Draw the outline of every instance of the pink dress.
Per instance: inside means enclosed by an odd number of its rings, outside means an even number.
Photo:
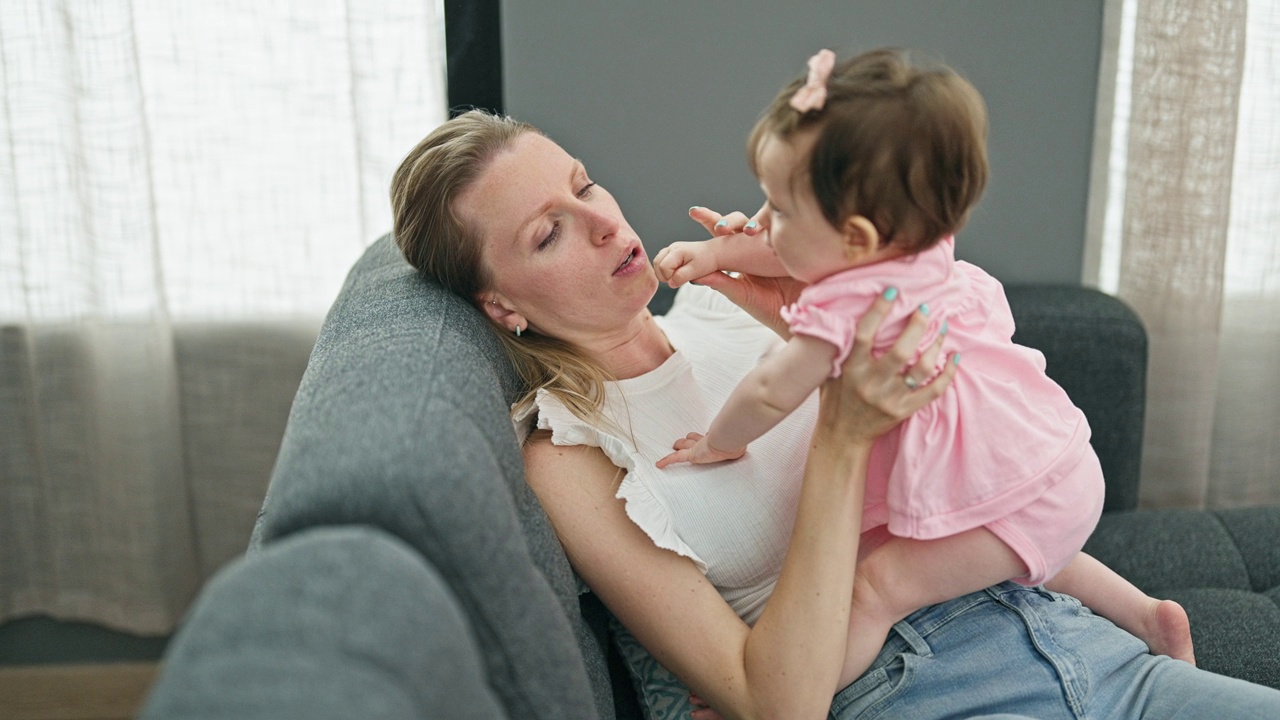
[[[929,305],[929,328],[920,348],[932,342],[945,321],[949,326],[940,363],[952,352],[962,353],[961,369],[948,391],[877,442],[870,460],[863,531],[886,525],[891,535],[920,539],[934,539],[985,526],[1016,551],[1029,568],[1022,582],[1035,585],[1051,577],[1076,555],[1093,529],[1101,512],[1104,490],[1101,469],[1089,443],[1090,431],[1083,413],[1073,405],[1064,390],[1044,374],[1045,362],[1041,352],[1011,342],[1015,324],[1000,283],[975,265],[954,259],[954,238],[948,237],[923,253],[840,272],[805,289],[796,303],[782,311],[792,333],[828,341],[838,349],[831,376],[838,376],[852,346],[857,321],[886,287],[896,287],[900,295],[881,328],[873,354],[887,351],[919,304]]]

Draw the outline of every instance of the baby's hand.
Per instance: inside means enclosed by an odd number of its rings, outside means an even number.
[[[718,270],[717,258],[708,243],[704,242],[675,242],[660,251],[654,260],[655,271],[659,280],[667,283],[673,288],[677,288],[687,282],[702,277]]]
[[[706,464],[741,458],[745,453],[745,448],[728,451],[717,450],[710,445],[701,433],[691,432],[684,438],[678,439],[672,446],[676,451],[661,459],[656,464],[657,468],[662,469],[673,464],[687,462],[697,464]]]

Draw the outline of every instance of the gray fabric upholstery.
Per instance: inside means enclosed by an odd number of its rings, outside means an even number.
[[[178,634],[140,718],[148,719],[275,720],[283,717],[313,720],[452,718],[460,720],[494,720],[508,717],[484,677],[480,655],[467,621],[445,581],[410,548],[380,531],[366,528],[324,528],[299,533],[221,570],[207,586]]]
[[[478,311],[415,275],[387,236],[373,244],[353,269],[324,324],[294,402],[255,537],[259,545],[317,525],[374,524],[409,544],[431,563],[458,596],[480,644],[492,686],[512,718],[585,718],[613,714],[609,686],[599,642],[581,620],[574,578],[546,518],[524,481],[521,455],[506,411],[515,386],[512,373]]]
[[[1058,287],[1034,285],[1011,285],[1005,289],[1017,326],[1014,342],[1041,350],[1046,356],[1048,375],[1064,388],[1088,419],[1092,432],[1091,441],[1103,468],[1107,486],[1104,511],[1136,510],[1142,446],[1147,358],[1147,335],[1137,315],[1124,303],[1099,291],[1077,287]]]
[[[1211,671],[1280,688],[1280,506],[1213,511],[1179,510],[1154,510],[1106,513],[1084,549],[1150,594],[1179,601],[1189,613],[1198,666]]]

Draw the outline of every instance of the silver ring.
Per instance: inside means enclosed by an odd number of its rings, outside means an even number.
[[[910,390],[914,390],[919,387],[919,383],[914,378],[909,375],[904,375],[904,383]]]

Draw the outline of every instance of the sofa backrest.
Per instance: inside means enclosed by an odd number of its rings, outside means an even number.
[[[1144,429],[1148,336],[1139,316],[1120,299],[1095,290],[1074,286],[1012,285],[1005,288],[1017,327],[1013,341],[1040,350],[1046,357],[1046,373],[1064,388],[1074,403],[1085,413],[1092,431],[1092,444],[1100,460],[1106,483],[1105,511],[1132,510],[1137,508]]]
[[[421,278],[407,265],[389,235],[373,243],[352,269],[323,326],[294,402],[250,550],[303,530],[319,526],[373,525],[397,537],[425,557],[459,598],[482,651],[491,684],[511,718],[612,718],[612,703],[600,640],[582,622],[574,577],[546,517],[524,481],[521,453],[507,411],[517,384],[485,320],[473,307]]]

